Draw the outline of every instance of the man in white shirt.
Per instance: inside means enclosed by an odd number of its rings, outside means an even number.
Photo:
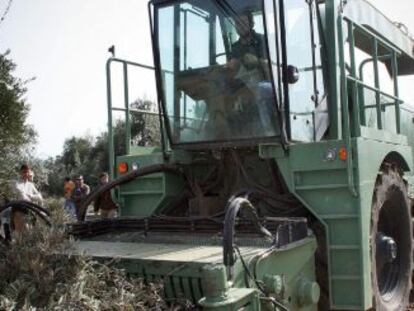
[[[40,193],[36,188],[33,182],[30,181],[30,173],[31,171],[28,165],[24,164],[20,168],[20,179],[16,182],[15,187],[15,193],[18,200],[23,200],[42,205],[43,201],[42,195]]]
[[[43,201],[42,196],[33,183],[29,180],[30,170],[29,165],[23,164],[20,169],[20,177],[18,181],[14,184],[14,195],[16,200],[21,200],[30,202],[42,205]],[[10,227],[11,224],[14,231],[20,232],[27,228],[26,215],[23,211],[16,210],[12,213],[11,207],[2,210],[0,214],[0,219],[2,226],[7,226],[3,228],[6,232],[6,227]]]

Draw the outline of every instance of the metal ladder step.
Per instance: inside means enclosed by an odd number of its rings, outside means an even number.
[[[323,185],[315,185],[299,186],[295,186],[295,189],[298,191],[304,191],[321,190],[327,190],[334,189],[347,188],[348,186],[348,184],[330,184],[326,185],[322,184]]]
[[[354,219],[358,219],[359,217],[358,215],[354,214],[343,214],[327,215],[323,215],[323,214],[319,216],[324,220],[339,220]]]
[[[347,281],[357,281],[361,280],[361,276],[357,275],[332,275],[331,278],[332,280]]]
[[[360,250],[360,245],[330,245],[327,247],[331,250]]]
[[[160,195],[164,194],[164,192],[159,190],[138,190],[134,191],[121,191],[121,194],[124,195],[158,195],[158,194]]]

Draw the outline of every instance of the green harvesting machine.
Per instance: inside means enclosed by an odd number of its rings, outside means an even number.
[[[391,21],[365,0],[153,0],[149,2],[150,25],[155,66],[150,67],[112,57],[107,64],[108,84],[110,165],[113,180],[88,198],[85,207],[97,194],[110,189],[121,207],[119,217],[111,220],[90,220],[72,224],[72,232],[78,239],[78,249],[103,260],[118,258],[120,266],[130,274],[143,278],[145,282],[162,281],[166,301],[187,300],[195,310],[406,310],[412,284],[413,251],[412,198],[413,179],[414,109],[399,96],[399,80],[414,73],[414,42],[406,28]],[[130,66],[154,72],[157,90],[156,111],[143,111],[130,106],[128,76]],[[125,107],[112,106],[111,66],[116,63],[123,68]],[[115,153],[114,128],[117,123],[114,112],[125,115],[125,153],[120,155]],[[161,143],[150,147],[142,143],[154,130]],[[152,122],[146,122],[144,116],[153,116]]]

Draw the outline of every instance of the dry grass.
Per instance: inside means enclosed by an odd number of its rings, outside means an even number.
[[[56,205],[53,209],[53,223],[58,224],[49,229],[44,226],[36,226],[22,234],[15,234],[14,239],[9,248],[0,245],[0,310],[163,310],[168,309],[160,294],[160,286],[153,284],[146,286],[141,280],[128,278],[124,272],[110,266],[99,263],[90,258],[79,256],[61,255],[69,253],[73,243],[65,234],[62,224],[67,218],[57,201]]]

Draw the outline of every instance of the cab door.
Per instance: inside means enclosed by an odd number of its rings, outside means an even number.
[[[322,62],[322,47],[320,37],[317,7],[316,1],[302,0],[265,0],[266,23],[269,46],[272,61],[273,75],[281,77],[278,88],[280,108],[284,115],[286,130],[289,140],[296,142],[310,142],[322,140],[327,131],[329,125],[324,78]]]

